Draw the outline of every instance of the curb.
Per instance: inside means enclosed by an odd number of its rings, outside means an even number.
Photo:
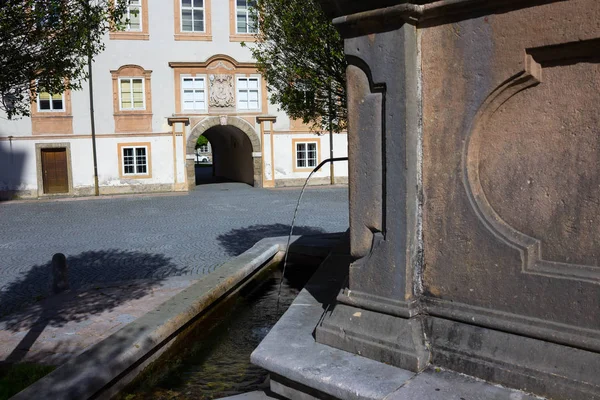
[[[48,375],[12,397],[11,400],[28,400],[42,395],[46,398],[57,400],[81,400],[93,398],[110,398],[137,375],[144,367],[155,359],[167,349],[172,340],[200,314],[229,293],[266,265],[282,258],[286,242],[280,238],[268,238],[260,241],[250,249],[226,263],[210,274],[165,302],[157,308],[134,321],[61,366]]]

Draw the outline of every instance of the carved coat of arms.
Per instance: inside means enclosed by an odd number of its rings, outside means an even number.
[[[234,107],[235,103],[233,79],[233,75],[225,74],[215,74],[209,76],[210,88],[209,106],[214,107]]]

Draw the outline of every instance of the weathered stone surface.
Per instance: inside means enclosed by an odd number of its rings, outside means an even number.
[[[313,327],[322,316],[322,310],[327,308],[344,280],[346,266],[350,260],[341,250],[344,246],[338,246],[319,268],[289,308],[252,355],[252,362],[269,370],[271,390],[284,398],[305,400],[352,399],[434,400],[533,400],[537,398],[522,392],[501,387],[460,375],[454,372],[430,369],[418,374],[320,344],[313,338]],[[356,324],[364,317],[363,310],[354,312],[353,317]],[[398,331],[396,335],[407,334]],[[389,336],[394,339],[394,332]]]
[[[367,4],[340,0],[322,0],[344,37],[348,59],[351,253],[356,259],[349,268],[348,286],[337,298],[338,304],[317,329],[318,341],[414,370],[419,368],[407,357],[392,357],[396,349],[410,345],[406,334],[393,338],[386,327],[421,320],[430,361],[485,379],[556,398],[598,398],[600,391],[600,368],[600,264],[599,193],[600,50],[600,3],[594,0],[434,1],[374,1]],[[371,322],[360,325],[352,316],[363,309]]]
[[[398,29],[371,36],[352,37],[346,40],[345,49],[350,64],[347,71],[348,85],[349,131],[349,158],[353,160],[349,173],[351,245],[351,255],[358,259],[349,267],[348,290],[337,296],[338,306],[317,328],[317,340],[321,343],[368,356],[413,371],[420,371],[427,366],[429,356],[424,344],[424,334],[421,321],[405,319],[415,315],[414,300],[420,291],[420,261],[421,257],[419,179],[421,166],[419,153],[414,151],[420,142],[419,117],[418,53],[416,27],[405,23]],[[365,309],[365,324],[358,324],[351,317],[354,312],[348,306]],[[391,315],[381,315],[382,311]]]
[[[242,394],[219,399],[220,400],[262,400],[275,399],[278,397],[274,397],[264,392],[256,391],[252,392]]]
[[[440,370],[431,368],[408,381],[400,388],[395,392],[386,397],[386,400],[503,400],[539,400],[539,397],[494,385],[449,371]]]
[[[594,222],[599,207],[591,200],[597,197],[598,162],[593,148],[597,147],[599,110],[594,105],[600,98],[598,64],[584,57],[598,50],[600,7],[597,2],[576,0],[423,29],[424,176],[424,225],[425,255],[424,288],[429,296],[524,316],[533,328],[540,325],[534,318],[558,324],[568,324],[594,330],[597,341],[600,331],[600,319],[595,312],[600,306],[597,248],[600,232]],[[503,83],[520,73],[532,74],[525,63],[528,53],[541,71],[522,92],[512,93]],[[503,92],[491,109],[484,106],[499,93]],[[590,346],[582,333],[578,344]],[[558,48],[543,47],[563,44]],[[575,14],[577,23],[570,22]]]
[[[251,361],[277,375],[271,375],[271,379],[283,383],[278,393],[282,395],[294,394],[293,398],[297,398],[296,389],[292,390],[286,389],[289,380],[311,388],[315,395],[319,393],[343,399],[382,399],[412,377],[413,373],[383,364],[315,342],[312,333],[324,310],[335,296],[345,277],[345,268],[350,260],[348,256],[332,255],[325,260],[286,312],[251,356]],[[278,385],[272,386],[272,390],[276,390]]]

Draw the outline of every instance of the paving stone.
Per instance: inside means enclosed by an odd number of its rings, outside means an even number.
[[[230,258],[241,253],[265,236],[287,235],[300,189],[270,190],[254,188],[241,183],[222,183],[199,186],[188,195],[137,196],[102,198],[80,201],[40,201],[0,203],[0,317],[50,294],[51,274],[50,260],[55,253],[64,253],[68,259],[71,289],[76,290],[119,282],[146,279],[159,281],[176,276],[191,278],[212,272]],[[347,188],[309,187],[304,196],[297,219],[296,234],[308,234],[345,231],[348,226]]]

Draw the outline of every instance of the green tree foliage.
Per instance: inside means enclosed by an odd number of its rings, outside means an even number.
[[[208,140],[204,135],[200,135],[197,140],[197,142],[195,146],[195,149],[197,149],[204,145],[206,145],[208,144]]]
[[[29,115],[31,102],[40,90],[58,94],[67,89],[80,89],[82,82],[87,76],[87,55],[95,56],[104,49],[103,36],[109,29],[119,29],[123,23],[114,24],[113,21],[120,21],[127,6],[127,0],[115,2],[111,0],[0,0],[0,82],[0,109],[4,110],[9,118]]]
[[[255,18],[259,19],[259,31],[256,35],[257,43],[247,44],[257,62],[260,72],[265,76],[273,104],[278,104],[292,118],[301,119],[316,131],[327,131],[331,121],[333,131],[338,132],[345,129],[347,120],[345,75],[346,63],[343,48],[343,41],[331,22],[324,14],[317,0],[292,1],[288,0],[258,0],[253,10]]]

